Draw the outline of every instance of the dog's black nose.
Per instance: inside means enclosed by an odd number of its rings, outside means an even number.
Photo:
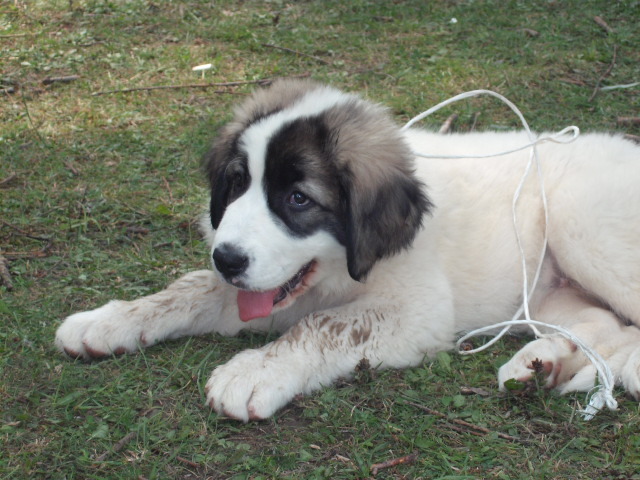
[[[247,269],[249,262],[249,257],[240,250],[230,245],[224,243],[213,250],[213,260],[216,268],[225,278],[230,279],[243,273]]]

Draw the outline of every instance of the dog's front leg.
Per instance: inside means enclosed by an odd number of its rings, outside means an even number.
[[[215,369],[206,386],[207,403],[221,415],[244,421],[263,419],[270,416],[293,399],[295,395],[308,393],[330,384],[340,377],[349,376],[361,360],[367,359],[372,367],[405,367],[418,364],[423,360],[425,355],[451,346],[453,332],[439,327],[437,332],[430,331],[429,323],[421,316],[412,315],[389,306],[360,308],[352,305],[336,309],[317,312],[305,317],[277,340],[259,349],[246,350],[238,354],[227,363]]]
[[[112,301],[94,310],[77,313],[66,318],[57,331],[55,341],[58,348],[73,357],[94,358],[137,351],[139,348],[149,346],[164,340],[185,336],[216,332],[226,335],[236,335],[243,325],[238,316],[234,289],[219,281],[212,271],[202,270],[188,273],[160,292],[132,301]]]

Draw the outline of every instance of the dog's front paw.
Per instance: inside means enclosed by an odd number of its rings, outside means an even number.
[[[292,400],[295,395],[302,392],[302,381],[304,374],[300,369],[304,366],[293,364],[287,365],[280,361],[277,356],[268,354],[266,349],[243,351],[235,356],[226,364],[216,368],[213,372],[205,387],[207,398],[207,404],[214,409],[218,414],[246,422],[250,420],[260,420],[271,416],[279,409]]]
[[[74,314],[66,318],[56,332],[55,343],[58,348],[71,357],[89,359],[121,354],[136,351],[141,343],[146,342],[139,326],[134,322],[125,318],[126,313],[123,309],[122,302],[113,301],[97,309]]]

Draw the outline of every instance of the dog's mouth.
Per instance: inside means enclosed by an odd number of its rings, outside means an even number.
[[[274,289],[266,291],[259,291],[239,290],[237,296],[237,301],[240,319],[245,322],[249,321],[256,318],[263,318],[269,316],[276,305],[283,306],[290,301],[301,294],[308,286],[307,280],[315,270],[316,261],[314,260],[306,264],[292,277],[286,282],[280,286]]]

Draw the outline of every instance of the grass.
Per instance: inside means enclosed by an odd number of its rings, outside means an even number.
[[[637,34],[638,3],[633,1],[506,1],[307,2],[39,0],[0,4],[0,120],[0,249],[9,264],[14,288],[0,287],[0,478],[315,478],[350,479],[371,477],[373,464],[417,452],[416,460],[378,471],[376,478],[619,479],[640,478],[640,409],[618,392],[619,411],[602,413],[588,424],[575,415],[584,395],[563,397],[538,389],[506,395],[496,391],[496,370],[523,342],[509,338],[487,352],[466,358],[446,353],[406,371],[360,371],[356,377],[294,402],[270,420],[244,425],[220,419],[203,406],[203,386],[211,370],[239,350],[264,343],[265,337],[246,335],[229,339],[213,336],[171,342],[134,355],[89,364],[65,359],[52,347],[53,332],[66,315],[117,298],[133,298],[156,291],[185,272],[208,265],[207,253],[193,223],[208,195],[198,162],[219,125],[229,118],[229,108],[251,90],[253,84],[227,88],[183,88],[98,95],[92,93],[144,86],[243,81],[305,73],[389,105],[401,122],[441,100],[468,89],[491,88],[517,103],[535,130],[556,130],[570,124],[639,135],[640,126],[618,126],[617,117],[638,116],[639,88],[601,91],[591,100],[596,85],[628,84],[640,79],[640,38]],[[507,109],[485,98],[448,108],[424,122],[436,128],[453,110],[459,113],[458,129],[468,129],[479,111],[478,128],[512,128],[518,125]],[[46,77],[78,75],[71,83],[42,84]],[[190,67],[211,62],[203,80]],[[608,33],[592,19],[598,14],[613,30]],[[486,428],[487,433],[459,424],[458,419]],[[445,418],[426,413],[420,406],[444,413]]]

